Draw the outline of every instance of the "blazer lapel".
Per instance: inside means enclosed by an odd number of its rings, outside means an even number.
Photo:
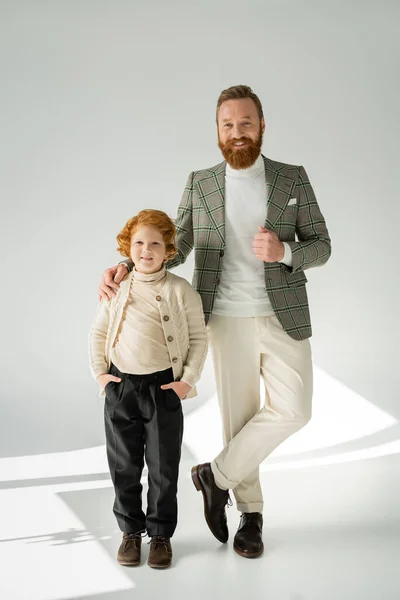
[[[265,176],[267,188],[267,213],[265,227],[272,230],[289,202],[295,184],[294,180],[280,173],[279,170],[272,161],[263,156],[265,169]]]
[[[208,176],[198,182],[199,197],[209,218],[223,245],[225,245],[225,180],[226,162],[224,161],[208,172]],[[267,214],[265,223],[265,227],[272,230],[289,202],[295,184],[294,180],[280,173],[278,166],[279,164],[263,156],[265,171],[265,177],[267,189]]]
[[[198,182],[199,197],[203,204],[205,211],[219,236],[223,245],[225,244],[225,178],[226,162],[224,161],[208,172],[208,176]]]

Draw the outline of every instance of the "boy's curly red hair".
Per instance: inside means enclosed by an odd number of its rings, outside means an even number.
[[[162,234],[166,249],[165,261],[174,257],[177,253],[176,242],[175,244],[176,228],[174,222],[165,212],[154,209],[146,209],[141,211],[135,216],[128,221],[122,230],[117,236],[118,247],[117,250],[123,256],[131,258],[130,254],[131,240],[132,236],[140,226],[146,226],[155,228]]]

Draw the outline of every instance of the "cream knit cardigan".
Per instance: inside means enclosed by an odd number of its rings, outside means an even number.
[[[200,377],[206,357],[208,348],[207,334],[201,297],[185,279],[167,271],[165,284],[159,293],[154,295],[159,307],[161,322],[165,337],[169,353],[175,381],[181,380],[189,384],[192,388],[185,398],[197,396],[195,385]],[[132,279],[134,275],[133,270],[121,284],[116,297],[109,301],[102,301],[99,306],[89,334],[89,352],[90,366],[93,377],[97,378],[100,374],[108,373],[111,365],[110,355],[124,313],[124,309],[130,293]]]

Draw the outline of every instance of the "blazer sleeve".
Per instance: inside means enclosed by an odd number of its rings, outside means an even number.
[[[169,269],[173,268],[185,262],[187,257],[193,249],[194,242],[193,235],[193,229],[192,210],[194,186],[193,182],[194,178],[194,171],[189,175],[178,210],[177,217],[175,223],[177,232],[176,239],[178,254],[166,263],[166,268]]]
[[[326,263],[331,254],[331,242],[324,218],[319,207],[313,190],[304,167],[300,166],[298,170],[298,178],[294,191],[298,201],[298,210],[296,226],[296,232],[298,241],[291,241],[287,242],[292,250],[292,272],[320,266]]]

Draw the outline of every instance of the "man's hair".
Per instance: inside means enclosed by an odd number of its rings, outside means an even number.
[[[176,228],[174,222],[165,212],[154,209],[145,209],[140,212],[129,220],[117,237],[118,246],[117,250],[122,255],[130,258],[131,238],[139,227],[144,226],[152,227],[156,229],[162,234],[164,242],[166,246],[166,254],[165,261],[174,257],[177,253],[175,238],[176,234]]]
[[[249,98],[254,101],[261,121],[263,117],[263,111],[261,102],[257,95],[255,94],[249,86],[243,85],[236,85],[238,86],[233,86],[222,91],[217,101],[216,116],[217,121],[220,107],[222,103],[228,100],[235,100],[240,99]]]

